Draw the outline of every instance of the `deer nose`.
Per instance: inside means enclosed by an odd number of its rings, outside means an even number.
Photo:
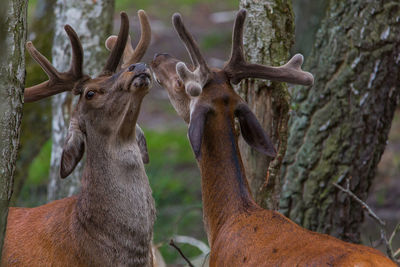
[[[130,72],[134,71],[138,73],[143,72],[147,69],[147,65],[144,63],[136,63],[138,64],[133,64],[128,67],[128,71]]]

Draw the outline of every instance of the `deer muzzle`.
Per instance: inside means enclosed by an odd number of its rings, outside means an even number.
[[[138,64],[133,64],[129,66],[127,71],[133,73],[132,82],[131,87],[133,87],[137,89],[146,88],[150,87],[151,79],[151,73],[150,69],[146,64],[142,63],[136,63]]]

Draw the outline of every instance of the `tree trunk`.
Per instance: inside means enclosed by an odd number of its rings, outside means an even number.
[[[7,27],[6,23],[8,6],[8,0],[5,0],[1,6],[0,4],[0,58],[2,58],[6,51],[6,39],[5,37],[7,33]]]
[[[278,153],[276,158],[272,161],[248,146],[241,137],[239,144],[251,190],[255,199],[261,206],[271,209],[277,209],[279,205],[280,184],[280,169],[284,154],[286,150],[289,100],[286,84],[261,80],[248,79],[240,84],[239,91],[240,95],[245,99],[272,140]],[[289,59],[289,52],[294,40],[294,20],[291,1],[265,0],[260,1],[252,0],[241,0],[240,7],[248,9],[248,14],[244,36],[244,44],[248,62],[277,66],[283,64]]]
[[[17,205],[19,194],[29,174],[29,166],[51,136],[51,99],[44,99],[40,101],[24,104],[23,109],[24,118],[21,125],[20,146],[17,162],[17,167],[15,175],[13,193],[11,205]],[[28,24],[28,40],[32,41],[37,49],[50,60],[51,56],[52,41],[54,34],[54,16],[53,12],[56,0],[38,0],[32,22]],[[26,80],[25,87],[29,87],[49,79],[45,73],[28,53],[26,56],[26,71],[27,75]],[[46,198],[42,198],[36,204],[44,204]],[[35,195],[30,191],[30,196]]]
[[[361,206],[336,189],[331,183],[336,182],[342,184],[349,178],[351,190],[364,201],[367,197],[368,191],[375,174],[377,165],[385,147],[394,112],[398,102],[399,93],[400,31],[400,2],[392,0],[359,1],[331,0],[329,5],[326,17],[318,33],[314,48],[305,68],[316,76],[313,88],[298,87],[294,90],[292,102],[293,115],[289,124],[289,132],[288,147],[282,171],[284,184],[281,196],[280,208],[283,213],[299,224],[311,230],[326,233],[348,241],[360,242],[360,225],[363,220],[363,211]]]
[[[68,23],[74,28],[81,40],[84,52],[84,72],[90,75],[95,75],[99,73],[105,63],[108,53],[105,49],[104,42],[111,32],[114,4],[114,0],[77,0],[71,1],[57,0],[55,11],[55,17],[56,17],[54,42],[52,52],[53,64],[58,70],[65,71],[69,68],[70,60],[70,42],[64,30],[64,25]],[[82,161],[71,175],[65,179],[61,180],[59,174],[62,149],[66,138],[70,115],[77,99],[71,93],[67,92],[54,96],[52,100],[53,117],[52,128],[52,146],[50,176],[50,180],[48,188],[48,199],[49,201],[66,197],[76,193],[80,187],[80,179],[82,172]]]
[[[294,45],[292,49],[293,53],[301,53],[306,59],[311,51],[314,43],[316,31],[320,28],[321,21],[326,13],[327,3],[328,5],[328,0],[297,0],[293,2],[293,7],[295,15],[295,41]]]
[[[23,99],[23,94],[25,75],[25,62],[24,55],[25,51],[27,2],[26,0],[15,0],[5,4],[8,6],[4,22],[6,29],[6,37],[5,41],[7,50],[0,64],[0,125],[0,198],[0,249],[2,248],[7,221],[8,210],[8,206],[12,193],[13,180],[18,147],[19,145],[19,133],[22,113]]]

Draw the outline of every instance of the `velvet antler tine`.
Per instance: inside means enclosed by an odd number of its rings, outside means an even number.
[[[251,78],[257,78],[290,83],[304,85],[312,85],[314,81],[313,75],[311,73],[303,71],[301,68],[303,61],[303,56],[300,54],[296,54],[289,62],[282,66],[278,67],[274,67],[266,66],[258,64],[238,63],[234,66],[230,67],[234,70],[225,69],[230,79],[233,84],[238,84],[242,79]]]
[[[70,40],[71,46],[72,51],[71,60],[70,72],[76,77],[80,77],[84,74],[82,74],[83,58],[83,49],[80,41],[78,36],[71,26],[69,25],[65,25],[64,28]]]
[[[83,50],[78,36],[71,26],[67,25],[64,28],[70,40],[71,44],[72,53],[70,69],[66,72],[59,73],[55,68],[34,46],[31,41],[26,43],[26,47],[28,51],[37,63],[39,64],[49,77],[48,81],[42,83],[25,89],[24,94],[24,98],[25,102],[31,102],[39,100],[65,91],[69,91],[73,90],[76,83],[84,79],[87,80],[91,78],[83,73],[82,69],[83,63]]]
[[[119,64],[119,62],[124,51],[126,43],[128,38],[129,30],[129,20],[127,15],[125,12],[121,12],[121,25],[117,40],[117,41],[111,52],[103,69],[102,74],[107,74],[115,72]]]
[[[230,64],[235,64],[235,62],[239,62],[244,61],[243,37],[243,35],[244,23],[246,18],[247,12],[245,9],[241,9],[237,14],[234,24],[234,29],[232,35],[232,46],[231,57],[229,61],[229,62],[233,62]]]
[[[172,20],[175,29],[183,43],[184,43],[187,50],[195,67],[195,71],[190,71],[185,64],[181,62],[176,65],[176,70],[182,81],[184,82],[186,91],[191,96],[195,97],[201,94],[204,85],[208,82],[211,72],[206,62],[201,54],[198,46],[192,36],[187,30],[183,23],[181,15],[179,13],[175,13]]]
[[[201,71],[209,72],[209,70],[208,66],[200,52],[199,48],[196,42],[188,31],[183,23],[181,15],[179,13],[175,13],[173,16],[173,23],[174,27],[180,38],[182,40],[186,47],[188,51],[192,61],[195,67],[200,67]]]
[[[31,41],[29,41],[26,43],[26,47],[29,53],[32,57],[42,68],[46,73],[50,79],[59,77],[59,73],[52,65],[45,56],[44,56],[36,49]]]
[[[227,64],[225,65],[224,70],[232,83],[237,85],[242,79],[249,78],[258,78],[304,85],[312,85],[314,79],[311,73],[303,71],[301,68],[303,61],[303,56],[299,54],[295,55],[288,63],[280,67],[273,67],[256,64],[250,64],[245,61],[243,45],[243,30],[247,12],[245,9],[241,9],[236,16],[233,33],[232,42],[232,48],[231,57]]]
[[[138,11],[138,16],[140,21],[141,29],[141,36],[138,44],[133,52],[129,58],[123,63],[122,68],[128,67],[130,65],[139,62],[143,57],[146,51],[150,44],[151,38],[151,29],[149,21],[146,13],[143,9]]]

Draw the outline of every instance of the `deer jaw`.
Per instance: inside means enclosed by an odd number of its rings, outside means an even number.
[[[187,123],[189,123],[190,117],[190,104],[191,100],[190,96],[186,94],[185,87],[182,81],[176,72],[176,66],[179,61],[175,58],[167,54],[156,54],[151,64],[154,80],[167,90],[168,95],[171,103],[177,112],[180,117]]]
[[[84,86],[83,92],[77,107],[79,116],[80,123],[88,134],[94,136],[102,136],[108,140],[103,140],[107,143],[112,142],[113,145],[120,142],[132,139],[135,134],[135,126],[139,113],[141,104],[143,97],[147,94],[152,82],[150,69],[145,64],[141,63],[136,67],[132,65],[133,70],[125,69],[114,75],[102,81],[95,81]],[[89,100],[88,94],[94,95]],[[101,113],[101,121],[98,121],[99,115]]]

